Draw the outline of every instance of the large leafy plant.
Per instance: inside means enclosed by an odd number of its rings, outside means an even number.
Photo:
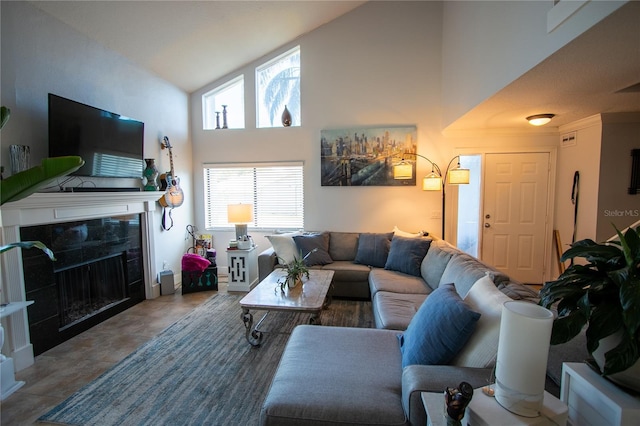
[[[558,316],[553,323],[551,344],[559,344],[567,342],[580,333],[587,323],[586,336],[587,351],[592,355],[599,345],[602,339],[617,333],[621,338],[619,344],[605,354],[605,361],[601,371],[605,376],[623,371],[632,366],[640,357],[640,225],[635,229],[629,228],[624,234],[616,229],[619,240],[605,243],[597,243],[589,239],[582,240],[575,243],[562,255],[561,261],[584,258],[588,264],[573,264],[562,273],[557,280],[545,283],[540,293],[540,304],[548,308],[557,303]]]
[[[0,206],[8,202],[16,201],[27,197],[39,190],[55,182],[57,179],[75,171],[85,163],[80,156],[67,156],[65,157],[56,157],[43,159],[40,165],[18,173],[7,178],[0,180]],[[26,242],[18,242],[5,245],[0,245],[0,253],[19,247],[24,248],[39,248],[53,260],[55,260],[53,252],[49,249],[41,241],[28,241]],[[4,106],[0,107],[0,130],[6,124],[10,116],[10,109]]]

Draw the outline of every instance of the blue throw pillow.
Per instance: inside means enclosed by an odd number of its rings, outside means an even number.
[[[318,249],[312,253],[306,258],[305,263],[307,266],[322,265],[333,263],[333,260],[328,252],[330,236],[328,232],[326,232],[319,234],[307,234],[294,236],[293,239],[299,252],[301,252],[303,258],[313,250]]]
[[[420,277],[421,275],[421,264],[426,255],[431,243],[431,239],[419,237],[413,238],[394,236],[391,242],[390,249],[384,269],[397,271]]]
[[[384,268],[390,248],[390,243],[393,236],[393,232],[389,233],[362,233],[359,237],[357,253],[354,262],[360,264],[375,267]]]
[[[465,344],[474,330],[480,314],[471,310],[467,304],[462,300],[451,283],[442,285],[432,292],[421,306],[413,318],[404,334],[399,336],[402,355],[402,367],[415,364],[428,365],[446,365],[455,357]]]

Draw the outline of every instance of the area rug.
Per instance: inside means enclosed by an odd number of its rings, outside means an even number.
[[[95,380],[85,386],[51,411],[39,418],[40,422],[57,424],[78,425],[258,425],[260,409],[290,333],[296,325],[308,322],[309,314],[272,312],[260,328],[269,331],[258,349],[249,345],[245,338],[239,303],[241,296],[220,293],[215,295],[138,349]],[[323,325],[373,327],[370,302],[335,300],[320,316]],[[255,315],[257,321],[261,316],[258,311]]]

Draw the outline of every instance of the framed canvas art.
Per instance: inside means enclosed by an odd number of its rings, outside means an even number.
[[[416,126],[389,126],[385,127],[358,127],[342,129],[321,130],[321,186],[416,186],[415,169],[415,156],[410,156],[406,159],[413,164],[414,170],[412,179],[395,180],[393,174],[393,165],[399,163],[407,153],[415,153],[417,147]]]

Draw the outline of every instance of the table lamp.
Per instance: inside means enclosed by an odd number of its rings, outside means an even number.
[[[504,408],[511,412],[524,417],[539,417],[543,404],[544,390],[547,364],[554,314],[541,306],[527,302],[517,301],[509,301],[504,303],[502,312],[496,366],[495,400]]]
[[[228,222],[235,224],[236,235],[236,239],[240,240],[242,236],[247,235],[247,223],[250,223],[252,220],[252,212],[253,208],[252,204],[231,204],[227,206],[228,218]]]

